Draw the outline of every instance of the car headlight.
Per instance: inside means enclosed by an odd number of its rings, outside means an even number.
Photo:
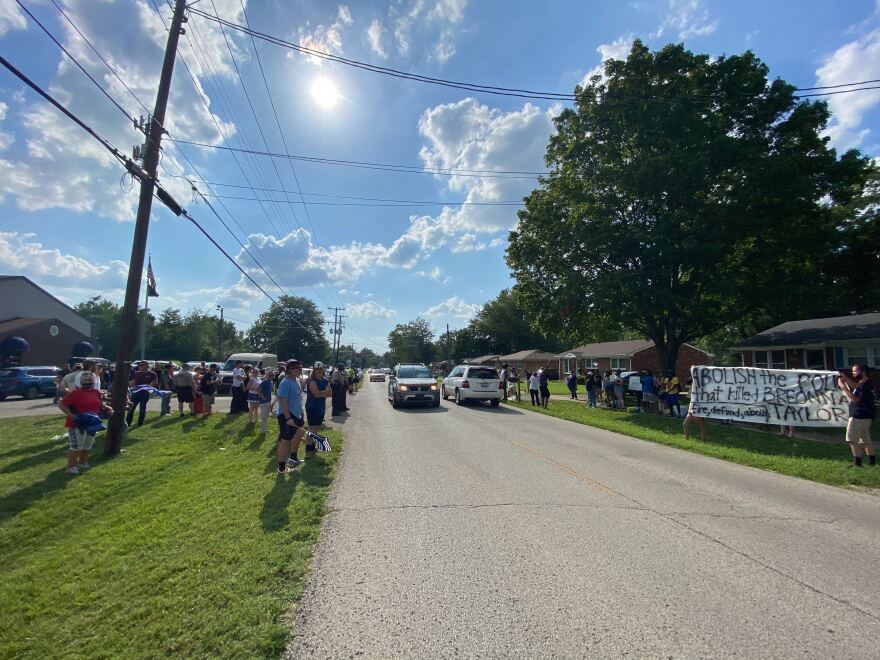
[[[438,390],[438,386],[435,384],[433,385],[431,385],[430,388],[433,392],[434,391]]]
[[[404,385],[399,385],[398,387],[398,391],[405,392],[409,390],[408,386]]]

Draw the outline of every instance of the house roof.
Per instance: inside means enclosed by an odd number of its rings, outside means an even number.
[[[3,334],[17,330],[46,321],[51,319],[44,319],[18,317],[0,322],[0,334]]]
[[[555,359],[555,355],[535,349],[525,350],[511,354],[497,357],[502,362],[511,361],[524,361],[528,360],[533,361],[545,361]]]
[[[0,275],[0,281],[21,280],[27,283],[53,300],[60,305],[61,305],[82,318],[74,308],[65,303],[31,280],[28,277],[20,275]]]
[[[734,348],[746,348],[770,346],[793,346],[805,344],[822,344],[839,341],[866,340],[880,340],[880,313],[865,314],[786,322],[744,340]]]
[[[471,364],[479,364],[488,361],[493,361],[499,357],[497,354],[491,354],[489,355],[485,355],[472,358],[465,359],[464,362]]]
[[[625,341],[603,342],[584,345],[556,355],[557,358],[561,358],[570,353],[574,354],[578,357],[591,357],[595,358],[616,357],[628,357],[640,351],[654,346],[653,342],[649,340],[627,340]]]

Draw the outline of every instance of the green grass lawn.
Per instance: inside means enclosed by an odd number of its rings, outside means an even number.
[[[62,416],[0,420],[0,555],[3,568],[0,583],[0,657],[68,658],[151,657],[277,657],[283,652],[289,629],[287,614],[300,596],[342,445],[341,433],[328,431],[334,451],[311,460],[296,474],[277,477],[275,451],[276,425],[267,436],[259,435],[243,416],[216,415],[209,420],[149,417],[146,425],[129,433],[121,457],[103,461],[102,433],[91,461],[94,468],[78,476],[65,475],[64,442],[51,438],[61,432]]]
[[[532,406],[525,400],[521,403],[509,402],[510,405],[599,428],[725,460],[833,485],[880,488],[880,467],[850,468],[851,454],[843,441],[845,429],[838,429],[840,444],[833,445],[796,438],[790,438],[737,427],[708,423],[706,431],[707,439],[706,443],[699,441],[699,429],[694,426],[691,438],[685,441],[681,420],[653,415],[615,411],[601,408],[588,408],[583,402],[551,401],[547,410]]]

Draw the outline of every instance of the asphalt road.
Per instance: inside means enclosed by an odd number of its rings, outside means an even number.
[[[880,498],[748,468],[518,410],[477,406],[393,410],[384,398],[385,385],[366,383],[343,420],[346,446],[306,591],[296,614],[288,657],[689,657],[880,658],[877,630],[880,623]]]

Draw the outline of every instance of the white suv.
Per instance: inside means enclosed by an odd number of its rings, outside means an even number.
[[[476,365],[459,365],[454,368],[444,380],[441,387],[441,393],[444,401],[453,395],[456,404],[461,405],[464,401],[473,400],[489,401],[493,407],[497,407],[503,395],[503,391],[499,375],[496,368]]]

